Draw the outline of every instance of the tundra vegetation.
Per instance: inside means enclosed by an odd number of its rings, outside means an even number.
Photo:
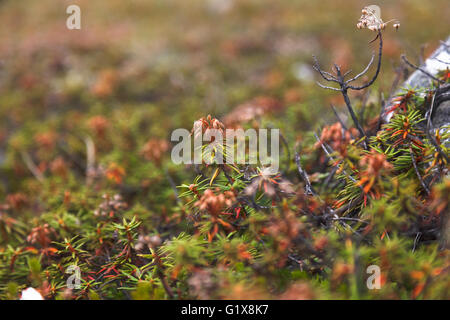
[[[79,0],[83,19],[81,30],[65,30],[65,7],[46,1],[2,1],[0,16],[4,23],[0,35],[0,298],[19,299],[27,291],[47,299],[450,299],[448,210],[450,198],[448,126],[434,129],[431,110],[448,97],[450,75],[448,67],[432,77],[427,88],[401,87],[404,80],[448,34],[445,25],[450,9],[446,0],[382,2],[382,14],[398,19],[387,24],[363,11],[359,1],[346,1],[345,9],[334,1],[188,1],[135,1],[134,5],[115,0],[102,4]],[[211,129],[280,129],[280,158],[278,173],[261,165],[236,163],[178,164],[172,163],[170,133],[177,128],[193,128],[195,124],[204,133]],[[374,266],[379,267],[378,286],[366,285]],[[105,9],[113,13],[113,22],[104,16]]]

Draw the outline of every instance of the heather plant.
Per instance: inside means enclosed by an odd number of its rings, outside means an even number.
[[[387,28],[379,9],[370,6],[363,9],[357,28],[374,31],[377,51],[363,71],[355,76],[336,63],[330,72],[323,70],[315,57],[311,66],[326,83],[318,82],[324,91],[337,92],[343,100],[346,113],[333,104],[319,107],[336,119],[334,123],[322,125],[319,132],[314,131],[314,113],[295,110],[297,95],[291,91],[285,101],[292,101],[294,107],[286,109],[287,119],[281,120],[275,115],[284,108],[279,100],[260,95],[240,104],[222,118],[196,113],[198,120],[192,123],[192,135],[214,129],[226,134],[226,129],[280,129],[280,163],[276,171],[262,163],[214,162],[175,165],[170,158],[171,145],[166,131],[173,128],[172,117],[184,118],[188,111],[171,114],[147,98],[157,93],[140,90],[141,79],[151,88],[161,88],[162,103],[177,104],[177,94],[186,98],[195,90],[178,75],[156,70],[157,76],[134,70],[135,66],[122,66],[122,73],[106,68],[99,71],[88,89],[69,77],[67,91],[60,98],[68,105],[92,106],[80,112],[70,111],[61,118],[56,115],[39,121],[31,120],[34,114],[7,113],[8,118],[24,125],[7,135],[7,147],[3,166],[0,208],[0,298],[19,299],[32,287],[45,299],[441,299],[450,299],[448,214],[450,197],[448,126],[433,127],[433,113],[441,102],[448,100],[449,68],[429,77],[431,84],[425,88],[408,87],[392,90],[388,99],[375,93],[381,77],[383,53],[395,33]],[[201,153],[213,159],[219,153],[237,152],[235,147],[222,141],[203,141]],[[251,44],[234,43],[223,48],[231,56],[254,49]],[[45,89],[37,87],[25,105],[42,100],[52,106],[50,97],[43,97]],[[124,101],[120,108],[109,108],[124,96],[142,106],[135,108]],[[125,60],[126,53],[106,51],[105,55],[112,61]],[[37,85],[30,74],[21,83],[25,86],[47,86],[46,82]],[[422,69],[405,58],[402,71]],[[374,286],[369,285],[372,266],[380,272]],[[89,43],[77,44],[80,50],[96,51],[97,47]],[[267,90],[276,85],[277,76],[264,81]],[[315,108],[317,101],[310,100],[305,110]],[[302,121],[308,122],[307,131],[297,127]],[[190,50],[195,50],[197,39],[191,39]],[[200,92],[201,99],[184,102],[197,103],[206,97]],[[229,90],[237,97],[248,94]],[[393,28],[401,26],[396,19]],[[209,73],[202,74],[208,81]]]

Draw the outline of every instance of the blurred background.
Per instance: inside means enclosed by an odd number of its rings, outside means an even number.
[[[86,133],[94,137],[99,162],[118,163],[129,173],[138,170],[137,159],[152,159],[156,166],[162,162],[160,154],[166,152],[171,130],[181,127],[191,128],[193,121],[209,114],[232,123],[235,118],[247,114],[248,118],[267,113],[270,126],[280,126],[291,144],[302,137],[302,133],[334,120],[329,103],[345,110],[339,95],[319,88],[314,82],[318,79],[311,67],[313,53],[327,70],[335,61],[345,69],[363,70],[378,42],[368,43],[375,36],[372,32],[355,28],[363,7],[372,4],[381,6],[383,20],[400,19],[401,27],[397,32],[390,26],[384,33],[385,44],[382,71],[375,88],[388,93],[402,52],[415,62],[432,52],[449,34],[450,5],[446,0],[361,1],[351,0],[292,1],[282,0],[110,0],[106,1],[64,0],[2,0],[0,4],[0,159],[4,193],[20,190],[22,177],[31,176],[23,161],[24,150],[28,153],[41,173],[51,169],[55,158],[62,156],[65,165],[73,168],[84,161],[84,145],[74,138]],[[75,3],[81,7],[81,30],[67,30],[66,25],[66,7]],[[64,151],[51,149],[56,145]],[[128,179],[140,179],[131,175]]]

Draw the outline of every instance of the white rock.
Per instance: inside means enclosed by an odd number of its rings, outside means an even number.
[[[429,73],[435,76],[439,71],[447,69],[450,65],[450,53],[448,48],[450,45],[450,37],[448,37],[446,41],[441,46],[437,48],[425,62],[421,67]],[[423,74],[420,70],[415,70],[404,83],[402,87],[410,86],[417,89],[430,87],[432,82],[431,78]],[[385,123],[389,122],[394,113],[393,111],[389,113],[385,113],[384,118]],[[392,104],[391,100],[388,104],[388,106]]]
[[[22,291],[21,297],[20,300],[44,300],[44,299],[40,293],[35,289],[31,287],[28,288]]]

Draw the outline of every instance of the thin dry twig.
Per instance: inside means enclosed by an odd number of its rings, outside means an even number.
[[[317,194],[314,190],[312,186],[308,176],[305,170],[302,168],[301,163],[300,155],[297,151],[295,154],[295,160],[297,167],[299,173],[302,179],[305,183],[305,190],[306,194],[310,194],[314,196],[318,195]]]
[[[44,176],[37,166],[36,166],[31,158],[27,152],[23,151],[21,152],[21,156],[25,164],[29,170],[38,181],[42,183],[44,182]]]
[[[412,160],[413,166],[415,170],[415,172],[422,186],[428,195],[430,195],[430,191],[426,185],[418,169],[417,163],[411,145],[410,147],[410,153]]]
[[[416,235],[414,242],[413,249],[412,247],[412,252],[414,252],[417,246],[419,240],[422,234],[421,232],[418,232]]]
[[[412,68],[417,70],[421,72],[432,79],[440,83],[444,83],[445,82],[437,78],[427,71],[420,67],[412,63],[407,59],[406,55],[402,54],[401,57],[404,62],[409,66]]]

